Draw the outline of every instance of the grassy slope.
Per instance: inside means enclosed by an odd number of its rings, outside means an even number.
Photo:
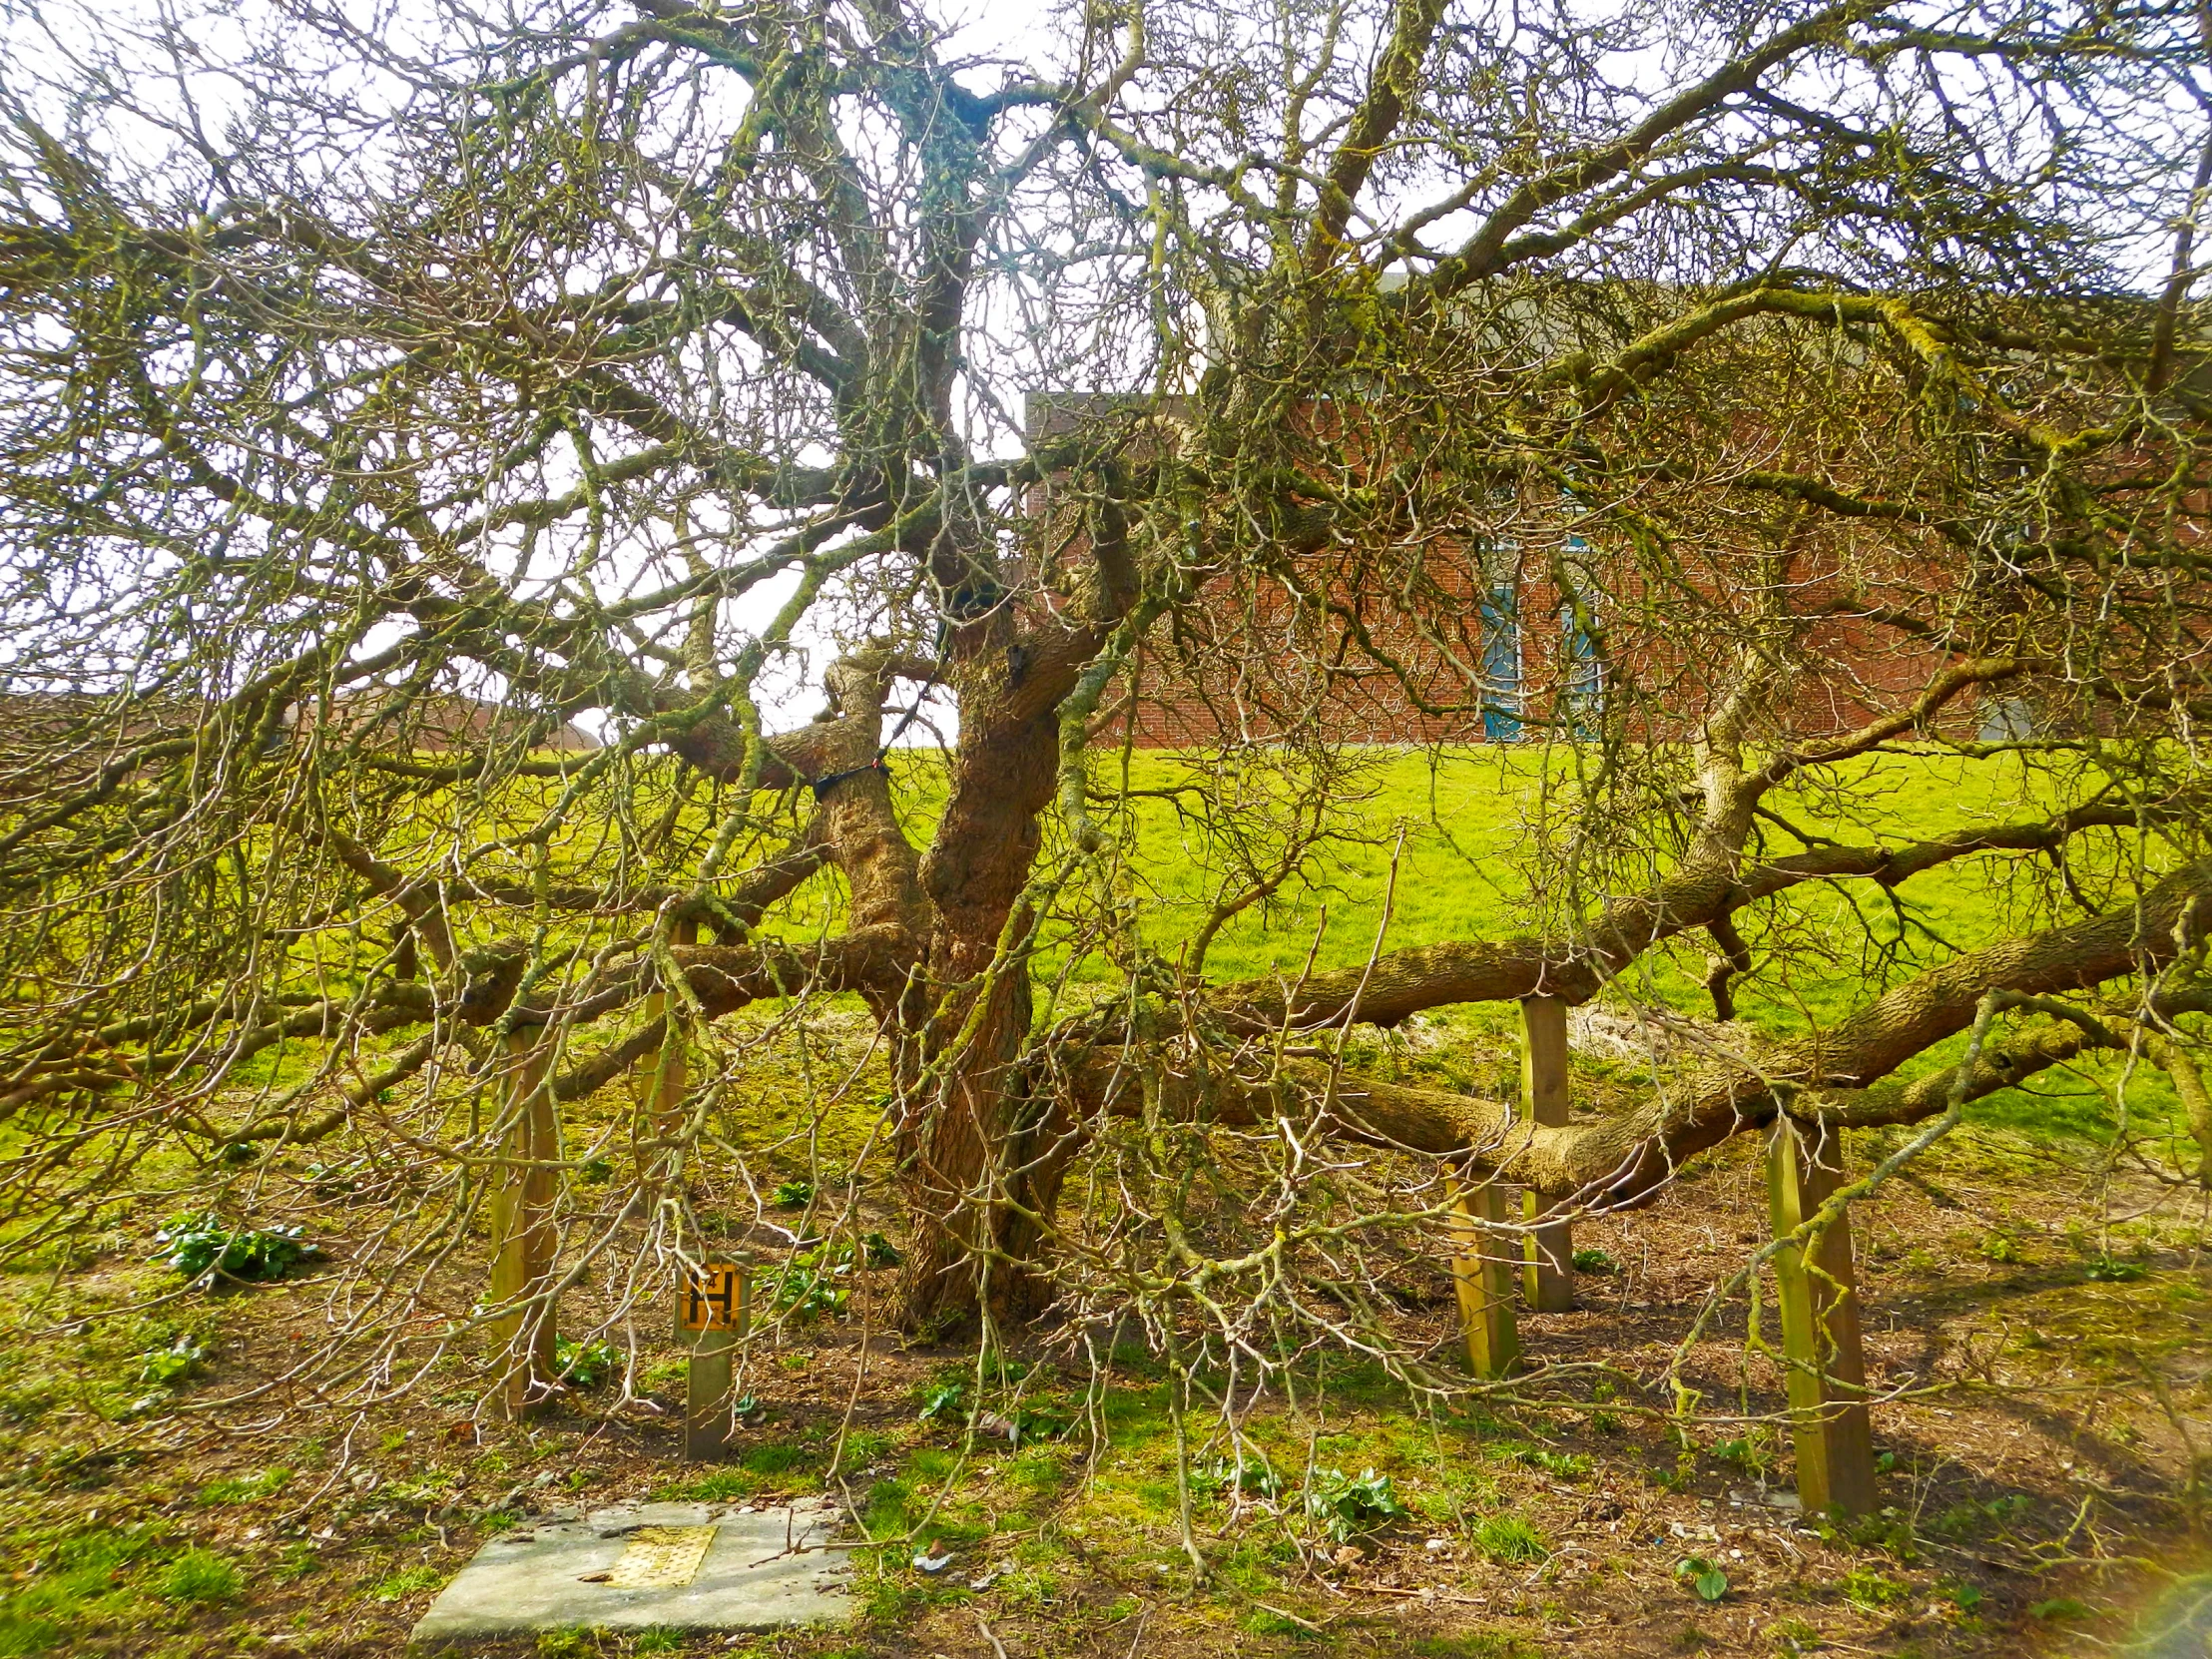
[[[1352,819],[1364,837],[1332,846],[1325,870],[1229,923],[1210,952],[1206,972],[1216,980],[1298,971],[1311,948],[1319,968],[1356,966],[1374,947],[1398,828],[1404,830],[1386,947],[1512,935],[1544,924],[1544,859],[1533,825],[1544,809],[1542,765],[1534,755],[1492,749],[1379,754]],[[1742,1016],[1770,1037],[1789,1038],[1837,1021],[1886,989],[1951,954],[2039,924],[2049,863],[2019,853],[1954,860],[1913,879],[1894,902],[1869,882],[1807,885],[1741,920],[1759,969],[1737,992]],[[1899,756],[1852,768],[1849,805],[1805,798],[1776,804],[1798,829],[1853,843],[1900,843],[2048,815],[2047,793],[2015,765]],[[1205,847],[1164,802],[1138,803],[1139,863],[1150,892],[1142,916],[1149,946],[1172,958],[1201,923],[1221,885]],[[1981,1121],[2094,1135],[2113,1127],[2116,1103],[2097,1088],[2047,1078],[2031,1092],[2008,1091],[1976,1106]],[[1622,1006],[1648,1000],[1692,1015],[1712,1012],[1702,985],[1709,942],[1699,933],[1651,954],[1607,994]],[[2127,1078],[2127,1114],[2136,1122],[2169,1122],[2175,1105],[2161,1075],[2140,1068]],[[1490,1006],[1442,1011],[1447,1023],[1467,1032],[1504,1033],[1511,1012]],[[1158,790],[1179,774],[1174,757],[1136,756],[1130,783]],[[2113,847],[2088,846],[2074,872],[2091,892]],[[1796,841],[1777,833],[1772,851],[1796,851]]]
[[[1218,1578],[1202,1590],[1176,1564],[1172,1440],[1156,1370],[1140,1353],[1119,1366],[1100,1407],[1111,1445],[1086,1467],[1075,1438],[960,1458],[957,1427],[915,1414],[955,1356],[899,1357],[839,1464],[878,1534],[938,1536],[963,1551],[961,1573],[934,1582],[905,1569],[906,1545],[868,1559],[868,1620],[855,1638],[762,1640],[749,1653],[976,1654],[979,1612],[1027,1652],[1497,1655],[1695,1652],[1766,1654],[1790,1630],[1882,1654],[2019,1652],[2055,1589],[1974,1567],[2016,1525],[2035,1542],[2062,1532],[2072,1511],[2058,1456],[2087,1430],[2062,1417],[2005,1465],[2010,1405],[1989,1400],[1972,1432],[1934,1402],[1885,1415],[1885,1437],[1901,1454],[1897,1496],[1930,1542],[1810,1540],[1736,1564],[1730,1605],[1705,1610],[1672,1580],[1677,1533],[1731,1517],[1720,1505],[1754,1458],[1719,1429],[1686,1462],[1657,1422],[1599,1394],[1532,1412],[1431,1424],[1339,1366],[1312,1421],[1267,1415],[1254,1430],[1293,1484],[1279,1519],[1230,1525],[1222,1492],[1201,1493],[1198,1517]],[[172,1416],[171,1407],[252,1380],[314,1296],[307,1288],[153,1306],[175,1281],[141,1262],[144,1230],[129,1226],[71,1267],[59,1293],[79,1317],[104,1304],[111,1317],[57,1340],[31,1305],[47,1283],[14,1279],[0,1324],[36,1338],[0,1346],[0,1421],[9,1576],[0,1593],[0,1651],[218,1655],[278,1633],[268,1651],[382,1654],[474,1543],[536,1499],[541,1476],[594,1502],[651,1489],[740,1498],[823,1483],[851,1336],[831,1325],[763,1357],[760,1394],[776,1403],[735,1466],[694,1481],[672,1467],[666,1427],[675,1357],[653,1333],[644,1371],[665,1414],[622,1413],[602,1427],[587,1408],[481,1446],[463,1433],[474,1387],[458,1371],[337,1442],[264,1435],[248,1421]],[[2099,1347],[2119,1328],[2134,1351],[2201,1350],[2203,1287],[2187,1258],[2198,1239],[2139,1228],[2148,1276],[2137,1284],[2082,1283],[2080,1265],[2121,1241],[2045,1228],[2025,1164],[1959,1213],[1896,1192],[1869,1226],[1870,1294],[1910,1327],[1931,1307],[1954,1317],[1930,1348],[1970,1353],[2027,1316],[2022,1364],[2049,1367],[2051,1333],[2095,1389],[2124,1383],[2132,1360]],[[1531,911],[1513,859],[1536,784],[1525,756],[1452,758],[1433,774],[1419,755],[1384,758],[1360,817],[1385,836],[1406,821],[1391,944],[1515,932]],[[1593,1313],[1536,1333],[1563,1346],[1589,1321],[1585,1356],[1643,1371],[1759,1224],[1740,1170],[1724,1156],[1684,1203],[1589,1232],[1625,1264],[1647,1252],[1677,1283],[1593,1281]],[[1370,947],[1389,855],[1378,844],[1348,849],[1326,882],[1230,929],[1210,967],[1223,978],[1301,962],[1326,903],[1325,965],[1356,963]],[[1317,1467],[1387,1473],[1414,1514],[1386,1529],[1379,1559],[1347,1570],[1382,1582],[1355,1619],[1315,1582],[1293,1542],[1311,1524],[1296,1488],[1309,1456]],[[1865,935],[1840,893],[1820,891],[1791,906],[1838,964],[1746,995],[1748,1015],[1778,1034],[1835,1016],[1870,994]],[[1961,783],[1936,765],[1885,763],[1882,828],[1907,838],[1968,821],[2018,817],[2001,779]],[[1150,803],[1142,822],[1151,944],[1170,955],[1204,913],[1205,851]],[[1929,923],[1954,945],[1971,945],[2006,924],[2008,895],[1964,863],[1918,881]],[[141,1368],[184,1334],[211,1350],[206,1376],[155,1383]],[[1684,1009],[1703,1005],[1684,967],[1661,959],[1647,984]],[[1078,1414],[1079,1380],[1040,1377],[1031,1399]],[[1584,1553],[1527,1561],[1514,1520],[1540,1545],[1581,1539]],[[1995,1270],[2043,1277],[1984,1310]],[[1448,1352],[1447,1313],[1431,1294],[1416,1313]],[[1585,1625],[1599,1607],[1639,1628],[1634,1640]],[[1718,1344],[1707,1384],[1727,1396],[1732,1355]],[[990,1592],[967,1591],[968,1570],[1006,1563]],[[583,1636],[543,1652],[623,1652]],[[1139,784],[1164,782],[1171,761],[1145,757]],[[1636,1539],[1605,1517],[1617,1508],[1655,1535]],[[1409,1582],[1461,1599],[1408,1604]],[[2046,1102],[2021,1100],[2005,1111],[2052,1121]],[[1968,1612],[1960,1587],[1986,1590],[1986,1617]],[[782,1079],[757,1079],[764,1115]],[[2006,1221],[2007,1185],[2030,1212]],[[1964,1191],[1940,1162],[1926,1173]]]
[[[1215,981],[1297,971],[1311,949],[1322,968],[1358,964],[1374,947],[1397,835],[1403,831],[1385,947],[1507,935],[1545,925],[1546,864],[1531,825],[1544,810],[1542,761],[1530,751],[1373,752],[1346,787],[1338,838],[1270,903],[1239,915],[1218,936],[1205,968]],[[1802,888],[1745,922],[1760,969],[1738,992],[1745,1018],[1769,1036],[1788,1037],[1836,1020],[1909,973],[2033,919],[2044,861],[2001,855],[1959,860],[1917,877],[1897,908],[1867,882]],[[1862,766],[1852,781],[1853,825],[1803,799],[1783,809],[1800,829],[1852,840],[1907,839],[2037,815],[2036,791],[2015,767],[1894,757]],[[1171,961],[1180,955],[1221,889],[1219,848],[1157,793],[1134,802],[1135,854],[1127,875],[1146,946]],[[2176,1115],[2162,1074],[2103,1064],[1981,1102],[1975,1115],[1986,1123],[2103,1138],[2116,1126],[2121,1078],[2129,1123],[2163,1131]],[[866,1135],[874,1113],[837,1111],[819,1128],[774,1068],[749,1055],[736,1065],[732,1107],[744,1142],[780,1175],[800,1172],[810,1132],[831,1131],[839,1146]],[[1619,1005],[1648,1000],[1688,1013],[1710,1011],[1701,985],[1707,943],[1701,934],[1652,953],[1607,994]],[[1470,1041],[1454,1079],[1474,1088],[1510,1087],[1510,1008],[1492,1005],[1438,1010],[1440,1024]],[[233,1074],[241,1089],[272,1089],[298,1080],[317,1064],[317,1045],[297,1041],[264,1050]],[[809,885],[778,923],[788,934],[817,934],[841,925],[839,885],[831,875]],[[937,776],[926,753],[910,753],[900,768],[905,811],[918,840],[935,815]],[[1189,779],[1184,761],[1170,754],[1132,757],[1129,784],[1154,793]],[[561,844],[559,862],[589,872],[606,849],[581,829]],[[1077,968],[1078,991],[1096,995],[1118,976],[1096,951]],[[319,968],[338,989],[358,970],[338,937]],[[1243,781],[1254,795],[1282,787],[1261,766]],[[611,1021],[579,1035],[585,1050],[619,1030]],[[731,1037],[773,1014],[766,1009],[732,1024]],[[1594,1088],[1607,1068],[1584,1058]],[[688,816],[708,830],[705,803]],[[789,1136],[789,1147],[769,1153],[766,1142]],[[1119,757],[1101,757],[1102,772],[1118,770]],[[606,1114],[579,1110],[577,1127]],[[526,817],[519,799],[501,817]],[[2093,859],[2078,872],[2093,887]]]
[[[1358,812],[1370,840],[1342,843],[1324,876],[1262,914],[1233,921],[1212,953],[1208,971],[1221,979],[1299,967],[1327,910],[1318,966],[1347,966],[1366,958],[1389,876],[1391,833],[1402,823],[1406,833],[1387,945],[1418,945],[1454,938],[1500,937],[1530,928],[1536,900],[1525,865],[1541,858],[1531,839],[1541,781],[1534,757],[1478,751],[1392,756],[1374,770],[1371,800]],[[2010,821],[2036,812],[2013,778],[1965,763],[1911,759],[1865,768],[1872,811],[1857,830],[1820,811],[1793,811],[1793,823],[1846,839],[1916,839],[1958,827]],[[1148,916],[1156,947],[1171,949],[1193,930],[1207,909],[1207,869],[1167,809],[1149,802],[1140,814],[1142,862],[1162,901]],[[1965,948],[1997,935],[2004,924],[2006,897],[1990,888],[1991,860],[1965,860],[1919,877],[1909,889],[1942,939]],[[1836,973],[1778,983],[1768,976],[1746,996],[1746,1013],[1780,1034],[1807,1020],[1832,1019],[1861,999],[1862,976]],[[1856,912],[1843,889],[1815,889],[1787,907],[1836,949],[1856,945]],[[1651,987],[1694,1007],[1692,982],[1662,967],[1651,974]],[[1173,762],[1140,756],[1135,781],[1140,788],[1165,776]],[[1907,962],[1932,955],[1923,940],[1905,939]],[[1879,943],[1898,938],[1898,928],[1869,917]]]

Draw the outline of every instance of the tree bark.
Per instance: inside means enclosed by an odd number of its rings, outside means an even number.
[[[1042,841],[1039,815],[1052,798],[1058,751],[1050,703],[1024,682],[1022,655],[1008,623],[963,688],[963,731],[950,799],[921,876],[936,919],[927,972],[938,997],[921,1050],[928,1087],[912,1104],[900,1146],[915,1227],[906,1287],[907,1318],[919,1328],[946,1330],[965,1323],[987,1303],[992,1319],[1016,1323],[1036,1316],[1051,1298],[1040,1260],[1064,1158],[1054,1159],[1035,1133],[1050,1107],[1032,1100],[1022,1059],[1033,1021],[1027,936],[1035,920],[1023,896]]]

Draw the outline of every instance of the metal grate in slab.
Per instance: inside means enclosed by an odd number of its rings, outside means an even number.
[[[613,1588],[662,1589],[687,1587],[694,1581],[719,1528],[711,1525],[654,1525],[640,1527],[630,1535],[622,1553],[604,1581]]]

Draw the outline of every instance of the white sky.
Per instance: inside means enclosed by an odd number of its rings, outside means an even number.
[[[67,60],[98,46],[103,35],[116,42],[138,20],[150,19],[159,0],[126,0],[114,7],[98,10],[0,0],[0,85],[21,96],[25,75],[67,78]],[[976,56],[1026,62],[1037,59],[1056,33],[1047,20],[1047,9],[1031,0],[952,0],[943,13],[957,25],[939,48],[946,56]],[[795,663],[769,675],[760,689],[774,727],[795,725],[821,704],[815,683],[831,647],[820,625],[799,637],[807,670],[802,678]],[[147,48],[144,79],[134,78],[128,91],[134,96],[158,102],[165,67],[190,75],[203,100],[208,127],[220,126],[226,90],[235,97],[235,85],[194,65],[191,51],[163,63],[161,51]],[[798,582],[796,574],[766,584],[732,603],[725,615],[734,627],[757,631],[779,610]],[[1663,87],[1669,72],[1656,55],[1629,65],[1616,56],[1607,65],[1611,72]],[[917,723],[904,741],[927,744],[955,735],[954,716],[941,697],[932,712],[933,733]],[[218,59],[238,43],[237,31],[219,19],[202,25],[209,54]],[[633,548],[627,560],[615,549],[609,562],[618,581],[635,573],[643,557]],[[418,20],[430,17],[427,0],[413,0],[398,12],[405,28],[411,9]],[[999,72],[984,68],[967,77],[978,89],[995,83]],[[994,387],[1001,403],[1019,409],[1020,388]],[[1451,241],[1448,225],[1439,225],[1429,233],[1437,243]]]

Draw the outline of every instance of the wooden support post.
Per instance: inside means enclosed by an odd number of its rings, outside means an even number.
[[[1570,1113],[1565,1000],[1541,995],[1520,1000],[1521,1060],[1520,1112],[1526,1121],[1545,1127],[1566,1126]],[[1562,1220],[1533,1228],[1526,1242],[1522,1290],[1529,1309],[1540,1312],[1568,1312],[1575,1306],[1570,1225]],[[1554,1197],[1529,1189],[1523,1195],[1523,1218],[1533,1222]]]
[[[1493,1180],[1470,1188],[1454,1181],[1452,1193],[1456,1215],[1452,1228],[1455,1251],[1451,1272],[1470,1366],[1476,1377],[1492,1380],[1503,1378],[1514,1369],[1520,1354],[1513,1304],[1512,1273],[1505,1237],[1477,1226],[1480,1221],[1502,1226],[1508,1219],[1506,1188]]]
[[[683,1042],[665,1043],[639,1060],[640,1131],[660,1141],[681,1129],[680,1108],[688,1086],[686,1053]],[[680,1153],[666,1148],[657,1151],[652,1170],[641,1172],[651,1186],[673,1184],[683,1173]],[[671,1004],[670,992],[656,990],[646,997],[643,1013],[647,1020],[664,1019]],[[681,920],[673,929],[673,942],[687,945],[697,941],[698,924]]]
[[[677,1337],[692,1348],[688,1364],[684,1455],[686,1461],[712,1461],[727,1456],[735,1422],[733,1390],[733,1355],[747,1331],[750,1313],[750,1281],[741,1263],[704,1263],[702,1276],[679,1287]]]
[[[560,1150],[557,1112],[545,1079],[551,1050],[536,1033],[510,1033],[505,1046],[508,1066],[498,1096],[505,1127],[491,1210],[493,1258],[489,1290],[493,1303],[509,1303],[541,1289],[552,1273],[556,1241],[553,1215]],[[495,1412],[511,1419],[530,1407],[535,1386],[553,1379],[557,1318],[551,1304],[538,1304],[503,1317],[496,1326],[503,1348],[503,1372],[492,1401]]]
[[[1865,1398],[1865,1364],[1848,1212],[1828,1226],[1811,1256],[1790,1246],[1773,1258],[1778,1287],[1800,1497],[1804,1513],[1871,1514],[1876,1502],[1870,1416]],[[1779,1118],[1770,1144],[1769,1179],[1773,1227],[1780,1238],[1810,1219],[1845,1180],[1840,1131],[1830,1130],[1817,1146],[1813,1131]]]

